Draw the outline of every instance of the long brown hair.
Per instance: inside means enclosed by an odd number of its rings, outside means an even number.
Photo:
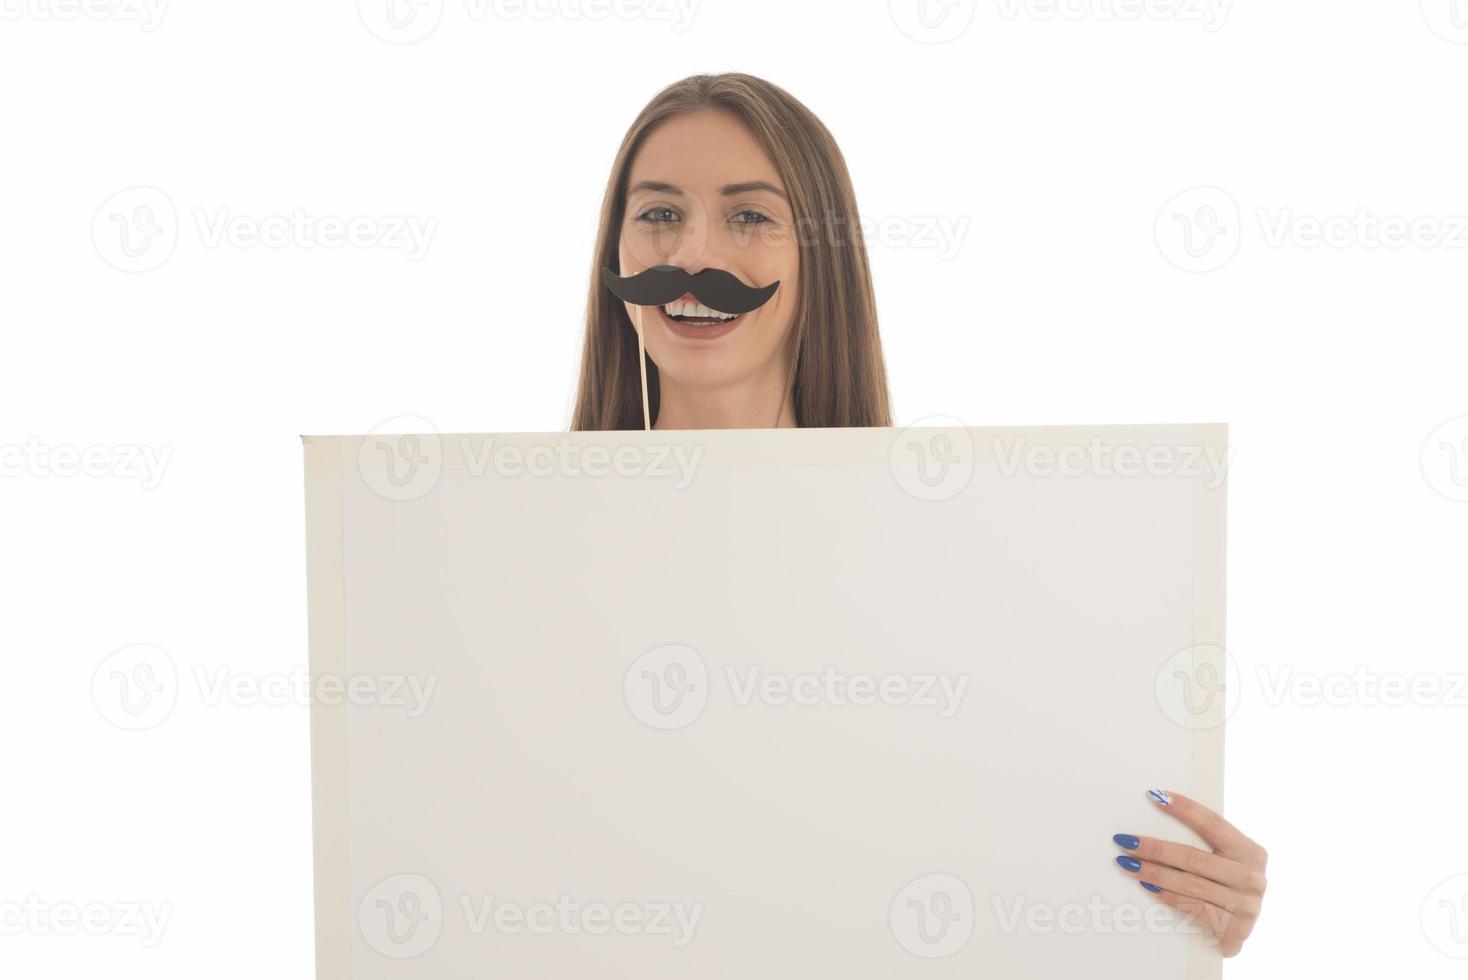
[[[869,266],[849,173],[837,144],[819,119],[789,93],[765,80],[742,73],[691,76],[666,87],[638,114],[619,147],[604,195],[591,272],[584,340],[572,430],[641,429],[643,424],[637,338],[624,306],[601,283],[602,266],[620,272],[618,250],[630,164],[648,133],[674,115],[705,109],[721,109],[741,120],[775,165],[794,212],[799,246],[800,276],[790,335],[793,405],[797,424],[803,427],[890,426],[890,405]],[[657,368],[647,359],[648,395],[653,418],[658,410]]]

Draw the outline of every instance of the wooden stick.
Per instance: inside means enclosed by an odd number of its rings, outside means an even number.
[[[639,306],[633,306],[636,313],[636,325],[639,344],[639,364],[641,379],[642,405],[645,431],[650,431],[650,417],[646,365],[646,358],[642,323],[643,309]]]

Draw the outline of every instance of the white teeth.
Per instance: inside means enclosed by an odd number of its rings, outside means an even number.
[[[700,303],[680,301],[674,301],[663,306],[664,311],[670,316],[676,317],[680,316],[700,318],[711,318],[729,320],[736,319],[736,315],[722,313]]]

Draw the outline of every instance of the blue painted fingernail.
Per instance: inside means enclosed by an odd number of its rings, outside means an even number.
[[[1171,794],[1164,790],[1154,789],[1150,789],[1146,792],[1153,802],[1160,806],[1169,806],[1173,802]]]
[[[1134,850],[1138,848],[1140,843],[1139,839],[1135,836],[1124,834],[1117,834],[1113,836],[1114,842],[1121,847],[1128,850]]]
[[[1163,889],[1149,882],[1143,881],[1139,883],[1143,886],[1142,887],[1153,893],[1159,893],[1163,891]]]
[[[1126,870],[1132,872],[1138,872],[1141,868],[1141,862],[1135,858],[1124,855],[1116,856],[1116,863]]]

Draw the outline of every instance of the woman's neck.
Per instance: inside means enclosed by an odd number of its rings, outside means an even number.
[[[754,379],[742,384],[714,389],[692,389],[684,387],[664,377],[659,379],[659,409],[654,429],[784,428],[796,427],[793,399],[785,388],[783,378],[772,372],[762,379]]]

